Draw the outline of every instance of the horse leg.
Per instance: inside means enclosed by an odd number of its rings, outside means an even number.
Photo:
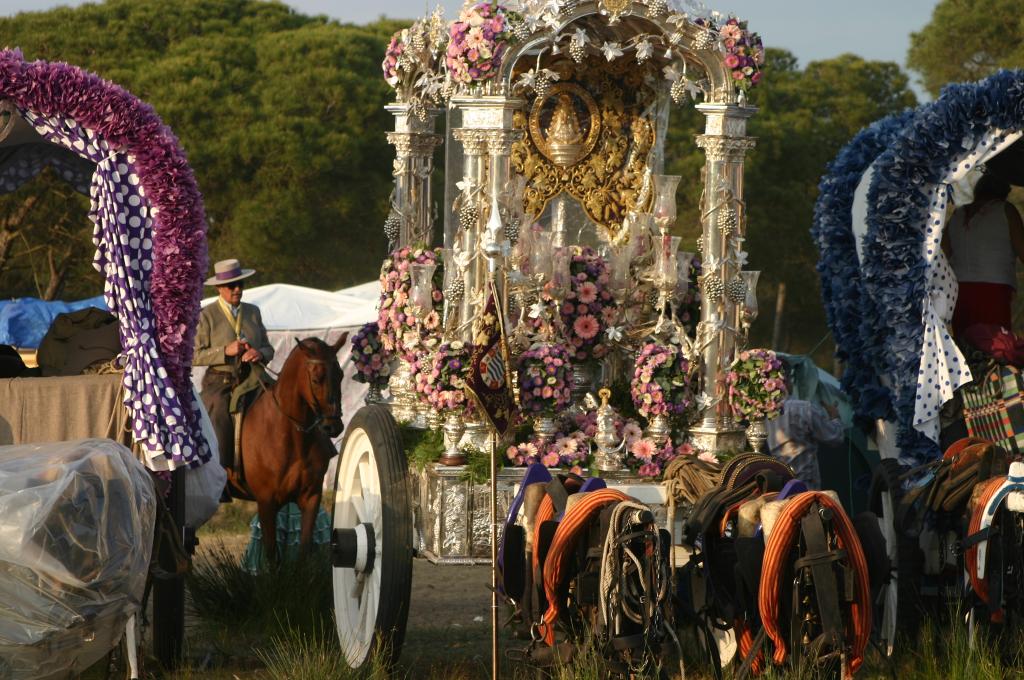
[[[303,496],[299,502],[301,513],[300,554],[303,558],[309,555],[312,546],[313,533],[317,516],[318,517],[321,500],[322,492],[315,492]]]
[[[261,527],[262,541],[264,553],[269,565],[275,565],[277,561],[276,546],[276,511],[271,502],[258,501],[258,511]]]

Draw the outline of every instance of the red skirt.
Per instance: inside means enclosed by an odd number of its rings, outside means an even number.
[[[983,282],[960,282],[957,302],[955,308],[952,322],[955,336],[962,337],[963,331],[976,324],[996,325],[1011,331],[1011,306],[1014,290],[1011,285]]]

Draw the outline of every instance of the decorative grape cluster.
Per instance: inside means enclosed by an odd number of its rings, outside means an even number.
[[[669,7],[667,0],[647,0],[648,11],[651,16],[661,16],[668,13]]]
[[[389,242],[393,244],[398,240],[400,232],[401,224],[400,216],[393,209],[388,215],[384,224],[384,233]]]
[[[747,291],[745,282],[741,278],[737,277],[730,281],[726,287],[726,295],[729,300],[737,304],[744,303]]]
[[[450,282],[444,293],[444,298],[454,303],[461,300],[465,292],[465,284],[462,278],[456,278]]]
[[[705,29],[699,33],[694,42],[694,49],[699,50],[706,50],[713,49],[717,44],[717,39],[714,33],[710,29]]]
[[[702,288],[705,296],[710,302],[715,303],[721,300],[724,292],[724,285],[718,274],[713,272],[709,272],[703,276]]]
[[[538,98],[544,98],[553,83],[553,80],[550,75],[543,71],[540,71],[534,79],[533,88]]]
[[[582,63],[586,56],[586,51],[583,42],[574,38],[570,41],[569,49],[569,53],[574,62],[578,63]]]
[[[685,85],[685,78],[680,78],[674,81],[670,89],[670,95],[674,103],[681,104],[687,99],[687,91]]]
[[[459,218],[462,229],[468,231],[475,227],[478,221],[478,209],[475,201],[464,195],[459,212]]]
[[[728,237],[734,233],[738,226],[738,214],[736,210],[732,205],[721,208],[718,215],[718,227],[724,236]]]
[[[515,245],[518,241],[520,236],[520,217],[512,217],[505,223],[505,235],[511,245]]]

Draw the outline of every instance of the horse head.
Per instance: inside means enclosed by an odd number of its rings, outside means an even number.
[[[342,372],[337,356],[340,349],[347,340],[349,334],[345,331],[332,346],[318,338],[312,337],[301,340],[296,340],[297,346],[293,354],[297,353],[304,364],[299,373],[299,390],[301,397],[316,416],[316,423],[323,432],[332,438],[339,436],[343,432],[341,397]]]

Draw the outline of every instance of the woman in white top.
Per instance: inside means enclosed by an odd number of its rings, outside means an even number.
[[[948,221],[943,238],[943,249],[950,261],[959,284],[959,292],[953,318],[954,334],[961,336],[965,330],[977,324],[994,325],[1010,330],[1011,326],[1011,302],[1016,289],[1016,261],[1024,261],[1024,224],[1018,211],[1014,205],[1006,201],[1011,188],[1007,182],[991,174],[984,174],[975,187],[974,202],[956,209]]]

